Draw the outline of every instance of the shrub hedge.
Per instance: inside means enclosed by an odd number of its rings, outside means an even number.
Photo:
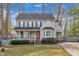
[[[12,45],[16,45],[29,44],[34,44],[34,40],[28,41],[30,40],[12,40],[11,43]],[[59,41],[57,39],[53,38],[43,38],[41,41],[42,44],[55,44]]]
[[[53,38],[43,38],[41,42],[43,44],[56,44],[57,42],[57,40]]]
[[[29,44],[29,40],[12,40],[11,43],[13,45],[20,45],[25,44]]]

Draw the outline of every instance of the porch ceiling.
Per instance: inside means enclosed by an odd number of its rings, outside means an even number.
[[[40,29],[40,27],[16,27],[13,29]]]
[[[40,29],[15,29],[15,31],[40,31]]]

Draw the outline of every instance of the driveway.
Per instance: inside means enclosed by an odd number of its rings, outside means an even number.
[[[79,56],[79,42],[64,42],[59,44],[69,53],[73,56]]]

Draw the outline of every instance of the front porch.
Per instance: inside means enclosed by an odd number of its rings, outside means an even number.
[[[40,41],[40,31],[16,31],[17,35],[16,37],[22,40],[30,40],[28,41],[33,42],[38,44]]]

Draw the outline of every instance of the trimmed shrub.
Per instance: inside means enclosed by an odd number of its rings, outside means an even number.
[[[58,41],[54,38],[43,38],[41,42],[43,44],[56,44],[57,42]]]
[[[11,43],[13,45],[20,45],[25,44],[29,44],[29,40],[12,40]]]

